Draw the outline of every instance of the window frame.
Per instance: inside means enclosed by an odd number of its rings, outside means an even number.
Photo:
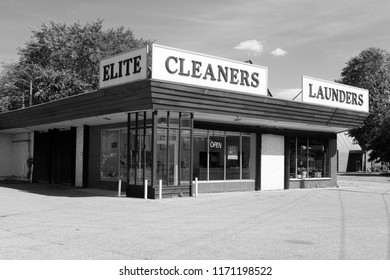
[[[288,161],[288,179],[292,181],[311,180],[327,180],[331,179],[332,174],[331,173],[331,169],[330,164],[331,160],[330,153],[330,148],[331,146],[330,139],[326,138],[326,139],[322,138],[310,137],[295,136],[288,138],[288,150],[286,155],[289,157],[287,163]],[[326,169],[322,171],[324,175],[321,177],[309,177],[310,161],[310,154],[308,151],[311,144],[310,140],[326,141],[326,155],[323,159],[326,164]],[[306,146],[307,150],[306,154],[306,166],[303,166],[306,172],[306,177],[298,177],[298,159],[299,155],[298,148],[299,147],[298,142],[298,138],[306,139]],[[295,177],[291,178],[291,174],[290,169],[292,160],[291,159],[291,147],[290,145],[293,139],[295,143],[295,156],[294,163]]]

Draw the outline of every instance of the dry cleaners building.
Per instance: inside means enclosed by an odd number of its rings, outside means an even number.
[[[0,114],[0,174],[3,178],[14,175],[24,177],[29,167],[25,161],[30,157],[34,159],[32,182],[44,182],[56,184],[68,184],[83,187],[116,189],[120,178],[128,196],[143,197],[146,182],[149,199],[159,197],[160,183],[163,197],[194,195],[194,180],[197,179],[199,192],[212,192],[261,190],[337,186],[337,133],[359,126],[368,115],[368,91],[344,85],[302,76],[302,98],[299,102],[273,98],[267,95],[268,68],[175,49],[154,44],[150,49],[144,48],[105,59],[100,64],[100,86],[99,90],[27,108]],[[150,51],[152,58],[151,68],[146,62]]]

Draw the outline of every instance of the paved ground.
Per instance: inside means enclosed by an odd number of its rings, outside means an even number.
[[[91,190],[77,190],[63,186],[16,184],[0,184],[0,259],[390,259],[390,177],[372,176],[339,176],[339,188],[211,194],[204,194],[196,198],[178,198],[159,200],[150,200],[116,197],[114,192]]]

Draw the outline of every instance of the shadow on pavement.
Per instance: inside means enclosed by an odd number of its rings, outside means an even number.
[[[31,184],[27,182],[13,181],[4,181],[0,183],[0,188],[5,188],[17,190],[36,194],[41,195],[49,196],[70,197],[94,197],[98,196],[103,197],[113,197],[117,196],[117,191],[88,188],[84,188],[67,185],[57,184],[33,183]],[[124,194],[122,191],[122,197]]]

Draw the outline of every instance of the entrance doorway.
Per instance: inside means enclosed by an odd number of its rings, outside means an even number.
[[[75,164],[76,142],[76,128],[72,128],[68,130],[62,130],[54,129],[47,132],[34,132],[34,161],[33,182],[39,182],[57,184],[62,184],[75,185]]]

